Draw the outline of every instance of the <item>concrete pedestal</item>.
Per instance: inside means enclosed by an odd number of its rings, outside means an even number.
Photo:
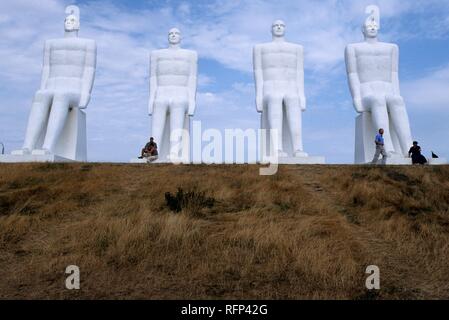
[[[172,162],[168,160],[164,160],[160,158],[154,161],[149,161],[146,159],[142,159],[134,158],[130,160],[131,165],[132,164],[172,164]],[[189,162],[184,162],[183,160],[182,164],[192,164]]]
[[[158,160],[154,161],[149,161],[146,159],[144,159],[134,158],[130,160],[130,163],[133,164],[150,164],[163,163]],[[169,162],[164,162],[167,163]]]
[[[73,161],[86,162],[87,160],[87,146],[86,113],[78,108],[73,108],[69,113],[69,115],[63,131],[59,139],[55,149],[55,154],[61,157],[73,160]]]
[[[412,161],[411,158],[387,158],[386,165],[412,165]],[[381,156],[378,161],[378,165],[382,163],[382,156]],[[368,163],[370,164],[371,162],[369,161]],[[372,162],[372,159],[371,160]]]
[[[0,155],[0,163],[62,163],[75,162],[73,160],[58,156],[54,155],[34,155],[30,154],[32,155]]]
[[[54,150],[54,154],[49,155],[42,153],[39,150],[43,147],[47,124],[46,124],[36,146],[36,150],[33,150],[31,154],[26,154],[24,155],[22,150],[13,151],[11,155],[5,155],[0,157],[0,162],[82,162],[87,162],[87,145],[86,122],[86,114],[80,108],[71,108],[62,132],[58,139]]]
[[[288,165],[296,165],[300,164],[305,165],[313,165],[318,164],[322,165],[326,164],[325,157],[317,156],[309,156],[307,157],[281,157],[277,159],[277,163],[279,164]],[[263,164],[268,164],[271,162],[268,160],[264,160],[260,162]]]
[[[430,165],[448,165],[447,159],[443,158],[435,158],[437,159],[430,158],[432,159],[428,159]]]

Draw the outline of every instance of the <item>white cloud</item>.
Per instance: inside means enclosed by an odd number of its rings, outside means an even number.
[[[203,88],[206,87],[210,86],[210,85],[215,83],[217,81],[212,77],[202,73],[200,73],[198,77],[198,86]]]
[[[449,113],[449,92],[448,88],[449,80],[449,64],[437,70],[435,70],[422,78],[413,80],[403,83],[402,88],[402,93],[411,108],[426,110],[445,111]]]
[[[98,44],[98,67],[92,102],[88,109],[90,152],[94,161],[111,159],[126,161],[148,136],[148,119],[147,112],[149,51],[166,46],[168,28],[178,26],[183,34],[184,46],[198,51],[200,58],[213,60],[222,69],[227,68],[235,71],[235,79],[226,79],[226,86],[215,70],[200,69],[197,118],[205,121],[205,127],[257,127],[259,121],[254,104],[254,88],[252,82],[252,48],[255,43],[270,41],[270,23],[278,17],[287,22],[287,37],[289,41],[301,43],[305,46],[307,75],[311,83],[306,83],[309,98],[319,97],[323,91],[341,90],[334,85],[344,76],[343,63],[343,49],[348,42],[361,41],[360,25],[364,19],[364,7],[371,2],[379,3],[382,11],[383,39],[392,39],[420,37],[447,37],[449,4],[434,0],[406,2],[398,0],[362,0],[343,1],[329,0],[317,1],[313,0],[276,2],[264,0],[243,1],[234,0],[201,3],[186,0],[171,8],[172,1],[164,2],[142,9],[134,9],[130,6],[103,1],[90,1],[81,5],[81,27],[80,36],[95,39]],[[17,0],[0,2],[0,75],[1,97],[0,116],[1,139],[6,139],[16,147],[20,146],[19,140],[23,137],[32,97],[39,85],[43,44],[46,39],[63,36],[64,7],[72,0]],[[403,84],[404,94],[415,105],[431,104],[434,109],[442,109],[448,100],[443,87],[449,80],[446,68],[423,79]],[[329,101],[328,106],[340,105],[342,101]],[[115,151],[113,156],[105,152],[112,146]],[[406,15],[412,15],[412,20],[402,19]],[[423,14],[429,11],[434,15]]]

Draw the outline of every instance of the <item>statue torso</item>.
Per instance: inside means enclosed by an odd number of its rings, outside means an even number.
[[[152,55],[156,62],[156,72],[158,89],[161,87],[188,87],[191,69],[191,63],[193,63],[192,57],[196,54],[192,51],[183,49],[163,49],[159,50],[153,51]]]
[[[94,46],[94,41],[92,40],[77,38],[67,38],[62,39],[50,40],[45,44],[50,50],[50,65],[49,76],[46,89],[50,90],[65,91],[73,91],[77,92],[81,90],[82,84],[82,80],[85,68],[86,56],[89,49],[87,48]]]
[[[393,55],[395,47],[395,44],[382,43],[370,44],[365,42],[352,45],[354,49],[356,58],[357,68],[359,79],[361,84],[376,82],[392,83],[393,61]]]
[[[298,45],[286,42],[273,42],[259,45],[259,49],[261,50],[263,75],[264,84],[274,83],[289,83],[292,85],[296,86],[297,80],[297,75],[298,60],[303,58],[297,54],[302,47]]]

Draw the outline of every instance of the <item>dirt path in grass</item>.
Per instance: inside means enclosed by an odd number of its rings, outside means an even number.
[[[356,236],[360,241],[366,245],[367,255],[372,257],[372,264],[379,266],[381,273],[381,279],[388,279],[388,282],[384,282],[382,285],[389,288],[386,291],[393,294],[398,294],[397,290],[400,290],[399,294],[406,298],[418,299],[435,295],[435,293],[426,290],[426,284],[432,282],[432,275],[421,272],[413,267],[420,261],[412,261],[405,251],[404,253],[397,243],[391,239],[387,239],[380,234],[372,227],[370,223],[366,223],[361,216],[360,209],[342,202],[342,191],[337,189],[337,185],[332,185],[323,173],[321,167],[302,167],[298,166],[289,168],[289,170],[300,174],[305,188],[323,202],[333,211],[343,216],[356,232]]]

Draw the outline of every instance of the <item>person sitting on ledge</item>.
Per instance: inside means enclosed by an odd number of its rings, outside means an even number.
[[[142,150],[141,155],[138,159],[142,159],[146,158],[151,161],[153,161],[157,159],[158,158],[157,143],[155,142],[153,137],[150,138],[150,142],[148,142]]]
[[[427,159],[421,154],[421,147],[419,146],[417,141],[414,141],[412,146],[409,151],[409,158],[411,155],[412,161],[412,163],[415,164],[425,165],[427,163]]]

